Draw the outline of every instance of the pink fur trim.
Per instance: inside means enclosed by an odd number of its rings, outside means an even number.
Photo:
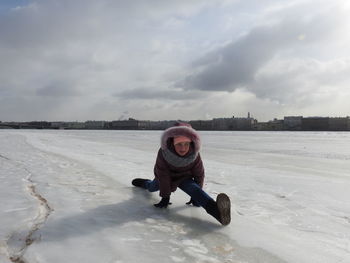
[[[167,143],[169,138],[172,138],[178,136],[184,136],[190,138],[193,143],[194,143],[195,149],[194,149],[197,154],[200,150],[201,146],[201,142],[200,137],[196,130],[190,127],[186,126],[174,126],[165,130],[161,137],[161,147],[163,150],[167,149]]]

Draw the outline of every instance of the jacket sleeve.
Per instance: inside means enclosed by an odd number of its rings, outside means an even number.
[[[157,178],[159,182],[160,192],[160,196],[163,197],[170,197],[171,193],[171,182],[170,171],[166,164],[161,152],[161,149],[159,149],[156,161],[154,168],[154,174],[156,178]]]
[[[192,169],[192,174],[195,182],[202,188],[203,188],[205,174],[204,169],[203,163],[201,157],[199,153],[198,156],[195,162],[195,164]]]

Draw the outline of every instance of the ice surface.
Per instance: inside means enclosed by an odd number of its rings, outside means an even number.
[[[151,205],[159,200],[158,194],[134,188],[129,184],[134,177],[153,178],[153,167],[160,141],[161,131],[72,131],[0,130],[0,262],[11,262],[20,259],[27,263],[86,262],[126,263],[133,262],[306,262],[350,262],[350,137],[350,133],[305,132],[200,132],[203,142],[202,157],[206,170],[205,190],[214,197],[221,192],[227,193],[232,199],[232,224],[223,228],[201,208],[189,207],[184,204],[189,198],[179,190],[172,195],[172,206],[166,210],[156,209]]]

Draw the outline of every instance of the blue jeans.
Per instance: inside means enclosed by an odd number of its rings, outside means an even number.
[[[207,193],[203,191],[197,183],[192,179],[185,179],[179,186],[179,188],[189,195],[192,199],[194,201],[194,205],[205,207],[210,200],[213,200]],[[154,181],[148,180],[150,181],[145,182],[145,188],[150,192],[155,192],[159,190],[159,183],[157,179],[152,180]]]

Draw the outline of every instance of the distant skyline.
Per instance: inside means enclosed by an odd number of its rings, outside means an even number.
[[[288,1],[266,0],[181,0],[177,1],[139,0],[130,1],[90,0],[2,0],[0,6],[0,121],[32,121],[36,120],[57,121],[116,120],[130,117],[142,120],[165,120],[176,119],[191,120],[224,117],[246,117],[248,112],[260,122],[291,115],[341,117],[350,115],[350,49],[350,11],[350,2],[342,0],[294,0]]]
[[[290,118],[319,119],[349,119],[350,117],[349,115],[343,116],[337,116],[321,115],[323,116],[317,115],[312,116],[298,115],[293,115],[283,116],[279,118],[273,117],[270,119],[261,121],[254,116],[248,113],[246,116],[220,116],[209,119],[162,119],[158,120],[152,119],[139,119],[131,117],[127,117],[123,116],[118,119],[109,120],[103,119],[93,119],[89,118],[85,120],[73,120],[69,121],[55,120],[47,121],[49,120],[41,119],[30,120],[18,121],[8,120],[6,121],[0,120],[0,123],[4,124],[9,123],[15,123],[46,122],[51,122],[55,123],[66,122],[68,123],[73,122],[85,123],[86,122],[104,122],[123,121],[121,122],[130,121],[140,121],[163,122],[176,122],[181,121],[185,122],[198,121],[211,121],[217,119],[253,119],[259,122],[271,122],[284,120],[286,118]]]

